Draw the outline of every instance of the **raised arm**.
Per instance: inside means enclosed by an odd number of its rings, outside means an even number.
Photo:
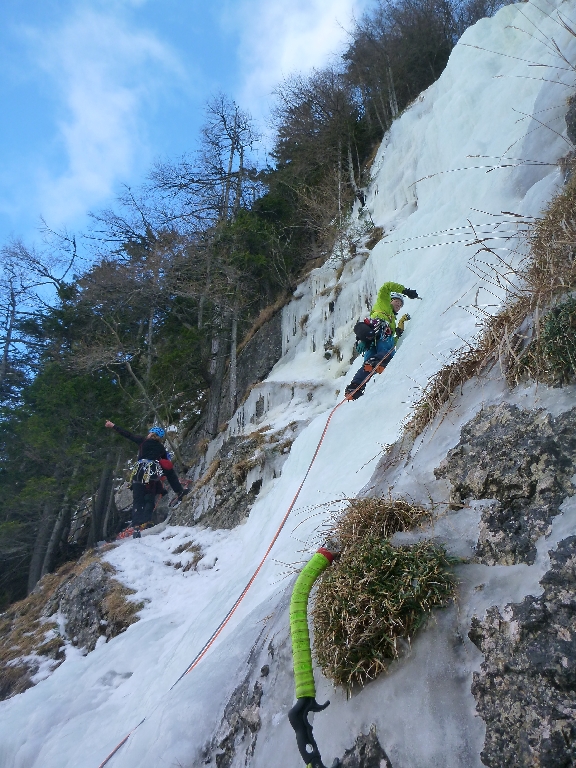
[[[106,428],[110,428],[117,432],[124,437],[134,442],[138,445],[142,444],[146,438],[142,436],[135,435],[119,426],[108,420],[104,423]]]

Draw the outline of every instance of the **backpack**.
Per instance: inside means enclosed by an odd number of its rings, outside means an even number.
[[[363,320],[359,320],[354,327],[354,331],[357,342],[361,342],[368,347],[374,342],[376,335],[375,325],[370,318],[366,318]]]

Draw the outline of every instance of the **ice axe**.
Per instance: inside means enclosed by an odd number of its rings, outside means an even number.
[[[295,732],[299,752],[308,768],[325,768],[316,742],[314,738],[312,725],[308,719],[308,714],[322,711],[327,708],[330,702],[319,704],[316,700],[316,692],[313,674],[310,641],[308,626],[307,607],[310,592],[315,581],[332,562],[336,553],[334,545],[327,546],[319,549],[302,570],[297,579],[293,589],[290,605],[290,626],[297,702],[288,714],[289,721]],[[337,768],[342,764],[336,758],[330,768]]]

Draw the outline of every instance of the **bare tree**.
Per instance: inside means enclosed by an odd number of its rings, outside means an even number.
[[[66,278],[77,259],[75,239],[62,235],[56,246],[42,251],[26,246],[18,239],[0,250],[0,343],[1,347],[0,370],[0,391],[3,397],[10,397],[11,387],[23,384],[26,371],[32,364],[38,344],[26,334],[26,323],[39,317],[43,309],[50,304],[55,292],[60,294],[66,285]],[[58,237],[54,232],[53,239]]]

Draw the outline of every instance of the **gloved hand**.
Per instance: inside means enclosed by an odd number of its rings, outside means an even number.
[[[416,290],[408,288],[405,288],[404,292],[403,292],[407,297],[411,299],[415,299],[420,298]]]
[[[396,335],[398,338],[403,334],[404,330],[404,326],[405,322],[410,320],[410,315],[406,313],[402,315],[402,316],[398,322],[396,328]]]

